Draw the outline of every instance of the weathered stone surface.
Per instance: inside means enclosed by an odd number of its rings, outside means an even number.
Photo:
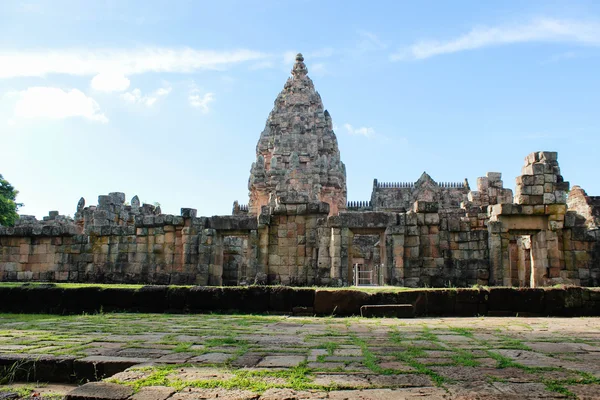
[[[140,389],[139,392],[132,396],[130,400],[165,400],[175,393],[175,389],[171,387],[159,386],[148,386]]]
[[[268,205],[275,207],[277,197],[283,197],[286,204],[322,201],[330,205],[330,214],[335,215],[346,208],[346,170],[341,160],[331,118],[329,114],[324,108],[320,97],[307,73],[303,56],[298,54],[292,71],[292,75],[275,101],[275,105],[269,116],[257,146],[257,160],[252,166],[249,182],[250,197],[249,214],[259,215],[262,206]]]
[[[261,395],[260,400],[301,400],[324,399],[329,398],[327,392],[321,392],[313,390],[309,391],[297,391],[290,389],[269,389]]]
[[[370,295],[366,293],[357,291],[335,290],[334,291],[322,290],[317,290],[315,293],[315,302],[314,309],[317,314],[324,315],[340,315],[344,316],[353,315],[360,315],[360,309],[362,305],[369,304]]]
[[[365,305],[361,306],[360,311],[362,317],[377,317],[400,318],[410,318],[414,317],[414,308],[412,304],[394,304],[392,305]]]
[[[283,356],[267,356],[260,361],[257,365],[257,367],[294,367],[305,361],[306,358],[303,356],[287,355]]]
[[[354,399],[361,400],[390,400],[405,399],[407,400],[422,399],[440,400],[448,398],[447,392],[440,388],[427,387],[427,388],[388,389],[372,389],[356,390],[334,391],[330,392],[329,399],[340,400]]]
[[[189,388],[189,390],[185,390],[182,392],[174,394],[173,396],[168,399],[173,400],[186,400],[209,399],[232,400],[258,400],[259,395],[250,391],[244,390],[230,390],[218,388],[219,389],[209,389]]]
[[[123,400],[129,398],[133,393],[133,389],[129,387],[112,383],[100,382],[92,382],[83,385],[70,392],[65,396],[65,400]]]
[[[226,362],[233,355],[225,353],[208,353],[196,357],[190,358],[188,362],[192,363],[207,364],[218,364]]]

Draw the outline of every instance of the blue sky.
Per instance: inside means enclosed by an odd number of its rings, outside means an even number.
[[[255,157],[255,146],[274,101],[289,75],[295,53],[301,50],[314,83],[333,119],[342,157],[347,167],[348,200],[369,200],[373,177],[383,181],[416,181],[425,169],[437,181],[469,181],[474,188],[477,177],[489,171],[502,171],[505,186],[513,188],[526,154],[540,150],[557,151],[564,179],[583,187],[591,195],[600,195],[598,152],[600,87],[600,3],[592,1],[415,2],[393,1],[238,1],[7,1],[0,2],[0,173],[20,191],[21,213],[42,217],[49,209],[72,215],[81,196],[90,204],[97,204],[97,195],[119,190],[149,203],[160,202],[163,212],[178,214],[180,207],[196,207],[201,215],[230,214],[234,199],[246,204],[249,169]]]

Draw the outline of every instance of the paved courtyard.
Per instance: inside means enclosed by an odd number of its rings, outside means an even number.
[[[62,317],[46,315],[0,315],[0,356],[48,360],[69,358],[82,368],[92,365],[103,380],[71,390],[76,386],[15,385],[8,369],[0,376],[0,399],[15,391],[25,398],[38,391],[38,397],[61,398],[61,394],[71,391],[67,398],[90,398],[90,392],[108,398],[158,399],[317,399],[486,398],[565,398],[600,399],[600,318],[460,318],[392,319],[328,318],[237,315],[107,314]]]

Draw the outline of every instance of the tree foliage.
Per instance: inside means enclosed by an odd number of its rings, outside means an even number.
[[[18,193],[10,183],[4,179],[0,173],[0,225],[8,226],[12,226],[18,218],[17,209],[23,205],[22,203],[16,203],[16,197]]]

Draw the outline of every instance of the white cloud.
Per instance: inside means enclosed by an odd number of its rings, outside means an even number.
[[[192,107],[200,109],[202,113],[208,113],[209,109],[209,104],[214,101],[214,94],[210,92],[205,93],[204,95],[200,95],[200,90],[193,84],[188,97],[189,103]]]
[[[168,88],[160,88],[154,93],[158,96],[163,96],[167,95],[171,92],[172,88],[170,87],[166,87]]]
[[[129,92],[122,94],[121,97],[127,102],[133,104],[142,104],[149,107],[153,106],[159,98],[167,95],[171,92],[172,88],[170,87],[166,87],[164,88],[160,88],[153,92],[149,95],[143,95],[140,89],[136,88]]]
[[[76,89],[66,91],[62,89],[53,87],[31,87],[26,90],[18,93],[18,99],[15,106],[14,113],[15,117],[20,118],[41,118],[62,119],[72,117],[82,117],[90,120],[104,123],[108,122],[107,117],[101,112],[98,103],[92,98],[87,96],[82,92]]]
[[[269,55],[259,52],[245,49],[228,51],[208,51],[185,48],[174,49],[170,48],[149,47],[141,49],[98,49],[94,50],[76,49],[46,50],[0,51],[0,78],[27,77],[39,77],[51,74],[64,74],[82,76],[94,76],[109,71],[119,71],[122,75],[127,76],[149,72],[167,72],[188,73],[204,69],[221,69],[233,64],[266,59]]]
[[[358,135],[363,136],[368,138],[372,138],[374,136],[375,132],[373,128],[369,127],[365,127],[355,128],[350,124],[346,123],[344,127],[349,134],[354,135]]]
[[[387,44],[380,40],[378,36],[371,32],[364,30],[360,30],[357,32],[360,37],[360,39],[357,44],[357,48],[359,52],[365,52],[379,50],[383,50],[387,48]]]
[[[478,27],[465,34],[453,39],[442,41],[420,41],[391,55],[390,60],[395,61],[406,59],[424,59],[439,55],[477,49],[492,46],[497,46],[507,44],[531,42],[549,42],[572,43],[595,46],[600,45],[600,24],[596,22],[577,21],[546,18],[540,18],[523,25],[518,25],[494,27]]]
[[[126,102],[131,103],[138,103],[141,99],[142,97],[141,90],[137,88],[130,91],[132,92],[127,92],[121,95],[121,96]]]
[[[249,68],[252,70],[255,70],[272,68],[275,66],[274,65],[273,61],[265,60],[267,61],[261,61],[251,65]]]
[[[91,87],[95,90],[103,92],[121,92],[127,89],[130,85],[130,80],[120,73],[112,72],[107,73],[101,73],[95,76],[91,81]]]

